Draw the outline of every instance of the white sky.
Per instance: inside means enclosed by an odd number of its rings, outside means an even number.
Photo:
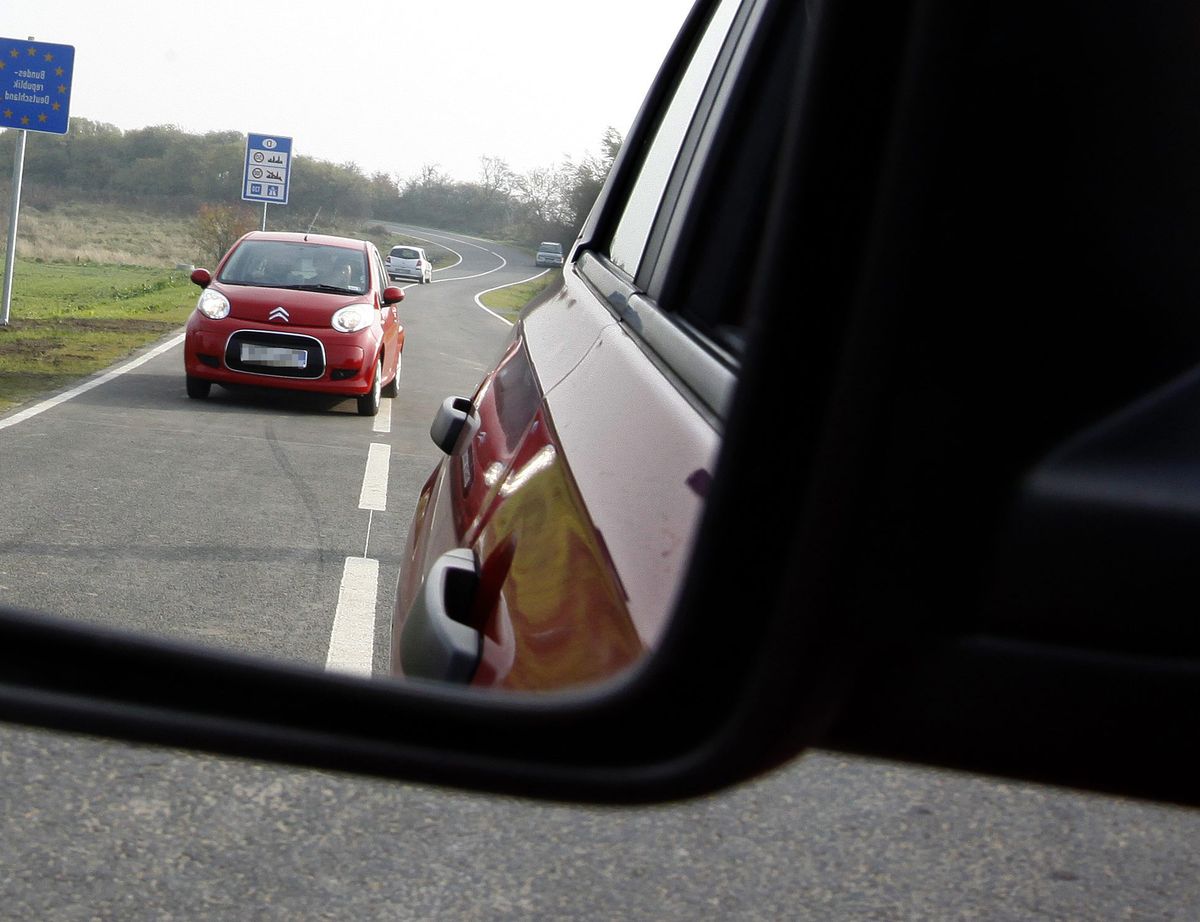
[[[170,123],[192,133],[219,129],[293,136],[295,154],[339,162],[354,161],[368,173],[380,170],[406,178],[432,163],[459,180],[476,180],[482,155],[500,155],[518,172],[599,151],[601,134],[609,124],[625,134],[660,63],[690,7],[691,0],[358,0],[351,2],[215,0],[8,0],[0,17],[0,36],[76,46],[70,115],[111,123],[125,130]]]

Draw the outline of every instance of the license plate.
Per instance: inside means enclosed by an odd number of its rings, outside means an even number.
[[[245,363],[289,368],[302,369],[307,367],[308,351],[279,347],[242,343],[241,348],[241,361]]]

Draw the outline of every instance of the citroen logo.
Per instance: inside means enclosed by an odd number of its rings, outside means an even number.
[[[270,312],[268,319],[274,321],[280,321],[286,323],[290,322],[290,318],[286,309],[282,306],[278,306]]]

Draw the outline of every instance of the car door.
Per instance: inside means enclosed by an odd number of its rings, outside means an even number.
[[[400,579],[393,630],[393,669],[399,674],[518,689],[552,689],[597,681],[620,673],[657,645],[664,631],[700,515],[719,446],[722,404],[732,383],[736,361],[714,339],[659,306],[655,297],[665,289],[654,273],[669,256],[669,231],[687,212],[693,152],[722,97],[724,71],[755,3],[721,2],[691,48],[680,78],[647,119],[653,127],[642,156],[628,165],[629,190],[609,195],[600,207],[612,230],[577,245],[558,294],[523,316],[502,358],[471,398],[450,399],[443,409],[443,431],[462,431],[422,493]],[[461,642],[451,656],[446,639],[456,634]]]
[[[386,304],[383,300],[383,292],[390,284],[379,253],[375,247],[370,248],[370,264],[374,280],[375,296],[375,307],[380,313],[384,362],[383,367],[383,379],[387,381],[392,379],[396,373],[400,357],[403,329],[398,319],[398,311],[395,304]]]

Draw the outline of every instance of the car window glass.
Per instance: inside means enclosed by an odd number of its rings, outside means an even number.
[[[328,285],[360,291],[365,290],[363,254],[348,248],[267,240],[247,240],[238,246],[221,272],[219,280],[228,284],[268,287],[285,287],[301,285]]]
[[[371,263],[375,276],[375,282],[376,286],[381,293],[388,285],[386,275],[382,269],[381,258],[376,250],[372,249],[371,254]]]
[[[715,11],[662,118],[613,236],[609,250],[611,262],[633,278],[636,273],[668,180],[714,63],[739,7],[741,0],[725,0]]]

